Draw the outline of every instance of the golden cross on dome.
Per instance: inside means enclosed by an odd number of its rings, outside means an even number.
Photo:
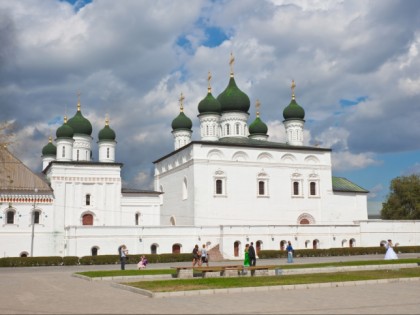
[[[229,60],[230,67],[230,71],[231,71],[230,75],[233,76],[234,74],[233,66],[234,64],[235,59],[232,52],[231,51],[230,58],[230,62]]]
[[[259,109],[261,105],[260,101],[257,99],[256,104],[257,105],[255,105],[257,110],[256,115],[258,118],[259,116]]]
[[[292,86],[291,84],[292,94],[292,98],[294,101],[295,97],[294,90],[296,86],[295,82],[296,81],[292,80]]]
[[[77,111],[80,111],[81,109],[80,98],[81,94],[80,89],[77,94],[78,98],[77,109]]]
[[[67,121],[67,116],[65,114],[64,118],[64,122],[66,125]]]
[[[109,118],[108,114],[106,114],[105,121],[105,126],[109,126]]]
[[[208,73],[208,79],[207,77],[208,83],[208,93],[212,92],[211,91],[211,82],[212,76],[210,70]]]
[[[183,106],[183,102],[185,98],[183,95],[183,94],[181,91],[180,100],[179,98],[180,104],[180,110],[182,113],[184,108]]]

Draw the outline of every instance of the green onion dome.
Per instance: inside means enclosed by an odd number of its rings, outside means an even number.
[[[250,107],[250,100],[248,96],[238,88],[234,79],[233,75],[231,75],[229,83],[225,90],[220,94],[217,98],[221,105],[221,112],[232,111],[239,111],[247,113]]]
[[[285,108],[283,112],[283,116],[285,120],[304,120],[305,114],[305,112],[303,108],[298,104],[297,103],[295,99],[294,89],[296,86],[293,80],[292,83],[292,87],[291,85],[292,91],[292,99],[289,105]]]
[[[74,134],[74,132],[72,128],[68,123],[67,121],[67,117],[65,115],[63,125],[57,129],[56,133],[56,137],[59,138],[72,138]]]
[[[268,129],[267,125],[257,116],[255,120],[251,123],[249,127],[249,131],[250,135],[267,135]]]
[[[181,111],[179,115],[172,121],[172,129],[175,130],[173,131],[182,129],[191,130],[192,126],[192,122],[190,118],[189,118]]]
[[[207,95],[204,99],[200,101],[198,106],[198,110],[200,114],[209,113],[220,113],[221,111],[221,105],[219,101],[215,98],[214,97],[210,91],[209,91]]]
[[[43,147],[42,152],[42,156],[56,156],[56,152],[57,150],[56,146],[52,143],[52,137],[49,137],[49,143]]]
[[[99,131],[98,136],[99,141],[109,140],[111,141],[115,141],[116,137],[114,130],[109,127],[109,120],[107,119],[106,118],[105,127]]]
[[[73,128],[74,134],[82,134],[90,136],[92,133],[92,126],[89,120],[88,120],[82,115],[80,107],[80,100],[77,105],[77,111],[75,115],[75,116],[70,119],[69,118],[68,124]]]

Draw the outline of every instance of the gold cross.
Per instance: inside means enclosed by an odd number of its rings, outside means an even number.
[[[292,86],[291,84],[292,94],[292,98],[294,101],[295,97],[294,90],[296,86],[295,82],[296,81],[292,80]]]
[[[230,61],[229,61],[231,73],[231,76],[233,76],[234,72],[233,68],[234,62],[235,60],[232,52],[231,51],[230,57]]]
[[[256,105],[257,112],[256,114],[258,118],[259,116],[259,109],[261,105],[260,101],[257,99],[256,103],[255,107]]]
[[[77,109],[79,112],[81,109],[80,98],[81,94],[80,89],[77,94],[78,98]]]
[[[210,70],[208,73],[208,79],[207,77],[208,81],[208,91],[210,94],[211,90],[211,82],[212,76]]]
[[[179,101],[180,101],[180,109],[182,113],[183,111],[183,102],[185,98],[183,95],[182,91],[181,94]]]

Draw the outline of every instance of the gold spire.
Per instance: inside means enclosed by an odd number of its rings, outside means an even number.
[[[256,105],[256,111],[257,109],[256,113],[256,117],[259,117],[259,109],[261,105],[260,101],[258,100],[257,98],[256,103],[255,107]]]
[[[79,90],[77,94],[78,96],[77,111],[81,111],[80,97],[81,93]]]
[[[235,60],[232,52],[231,51],[230,58],[230,62],[229,60],[230,68],[230,76],[233,77],[234,75],[234,71],[233,67],[234,63]]]
[[[179,98],[180,104],[180,110],[182,113],[184,108],[183,106],[183,102],[185,98],[183,95],[183,94],[181,91],[180,100]]]
[[[296,88],[295,82],[296,81],[292,80],[291,91],[292,89],[292,100],[295,100],[295,96],[294,92],[295,86]]]
[[[105,122],[105,126],[109,126],[109,118],[107,113],[106,115]]]
[[[64,124],[68,123],[67,122],[67,116],[65,114],[64,119]]]
[[[208,93],[211,93],[211,82],[212,76],[210,70],[208,73],[208,79],[207,77],[208,81]]]
[[[53,137],[49,136],[49,143],[52,143],[52,138]]]

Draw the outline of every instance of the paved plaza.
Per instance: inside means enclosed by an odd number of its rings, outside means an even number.
[[[88,281],[71,276],[76,271],[119,269],[118,265],[112,266],[73,266],[17,268],[0,268],[0,314],[420,314],[420,281],[402,282],[390,282],[382,284],[371,284],[360,286],[351,286],[293,290],[282,290],[257,292],[157,298],[151,298],[121,289],[113,287],[109,281]],[[308,258],[296,259],[295,263],[305,263],[335,261],[382,259],[382,256],[367,256]],[[178,263],[176,264],[152,264],[149,268],[165,268],[176,265],[188,265],[188,263]],[[259,260],[256,264],[282,264],[286,261],[271,260]],[[403,254],[400,258],[419,257],[419,254]],[[134,263],[126,269],[136,269]],[[221,262],[213,264],[224,264]]]

